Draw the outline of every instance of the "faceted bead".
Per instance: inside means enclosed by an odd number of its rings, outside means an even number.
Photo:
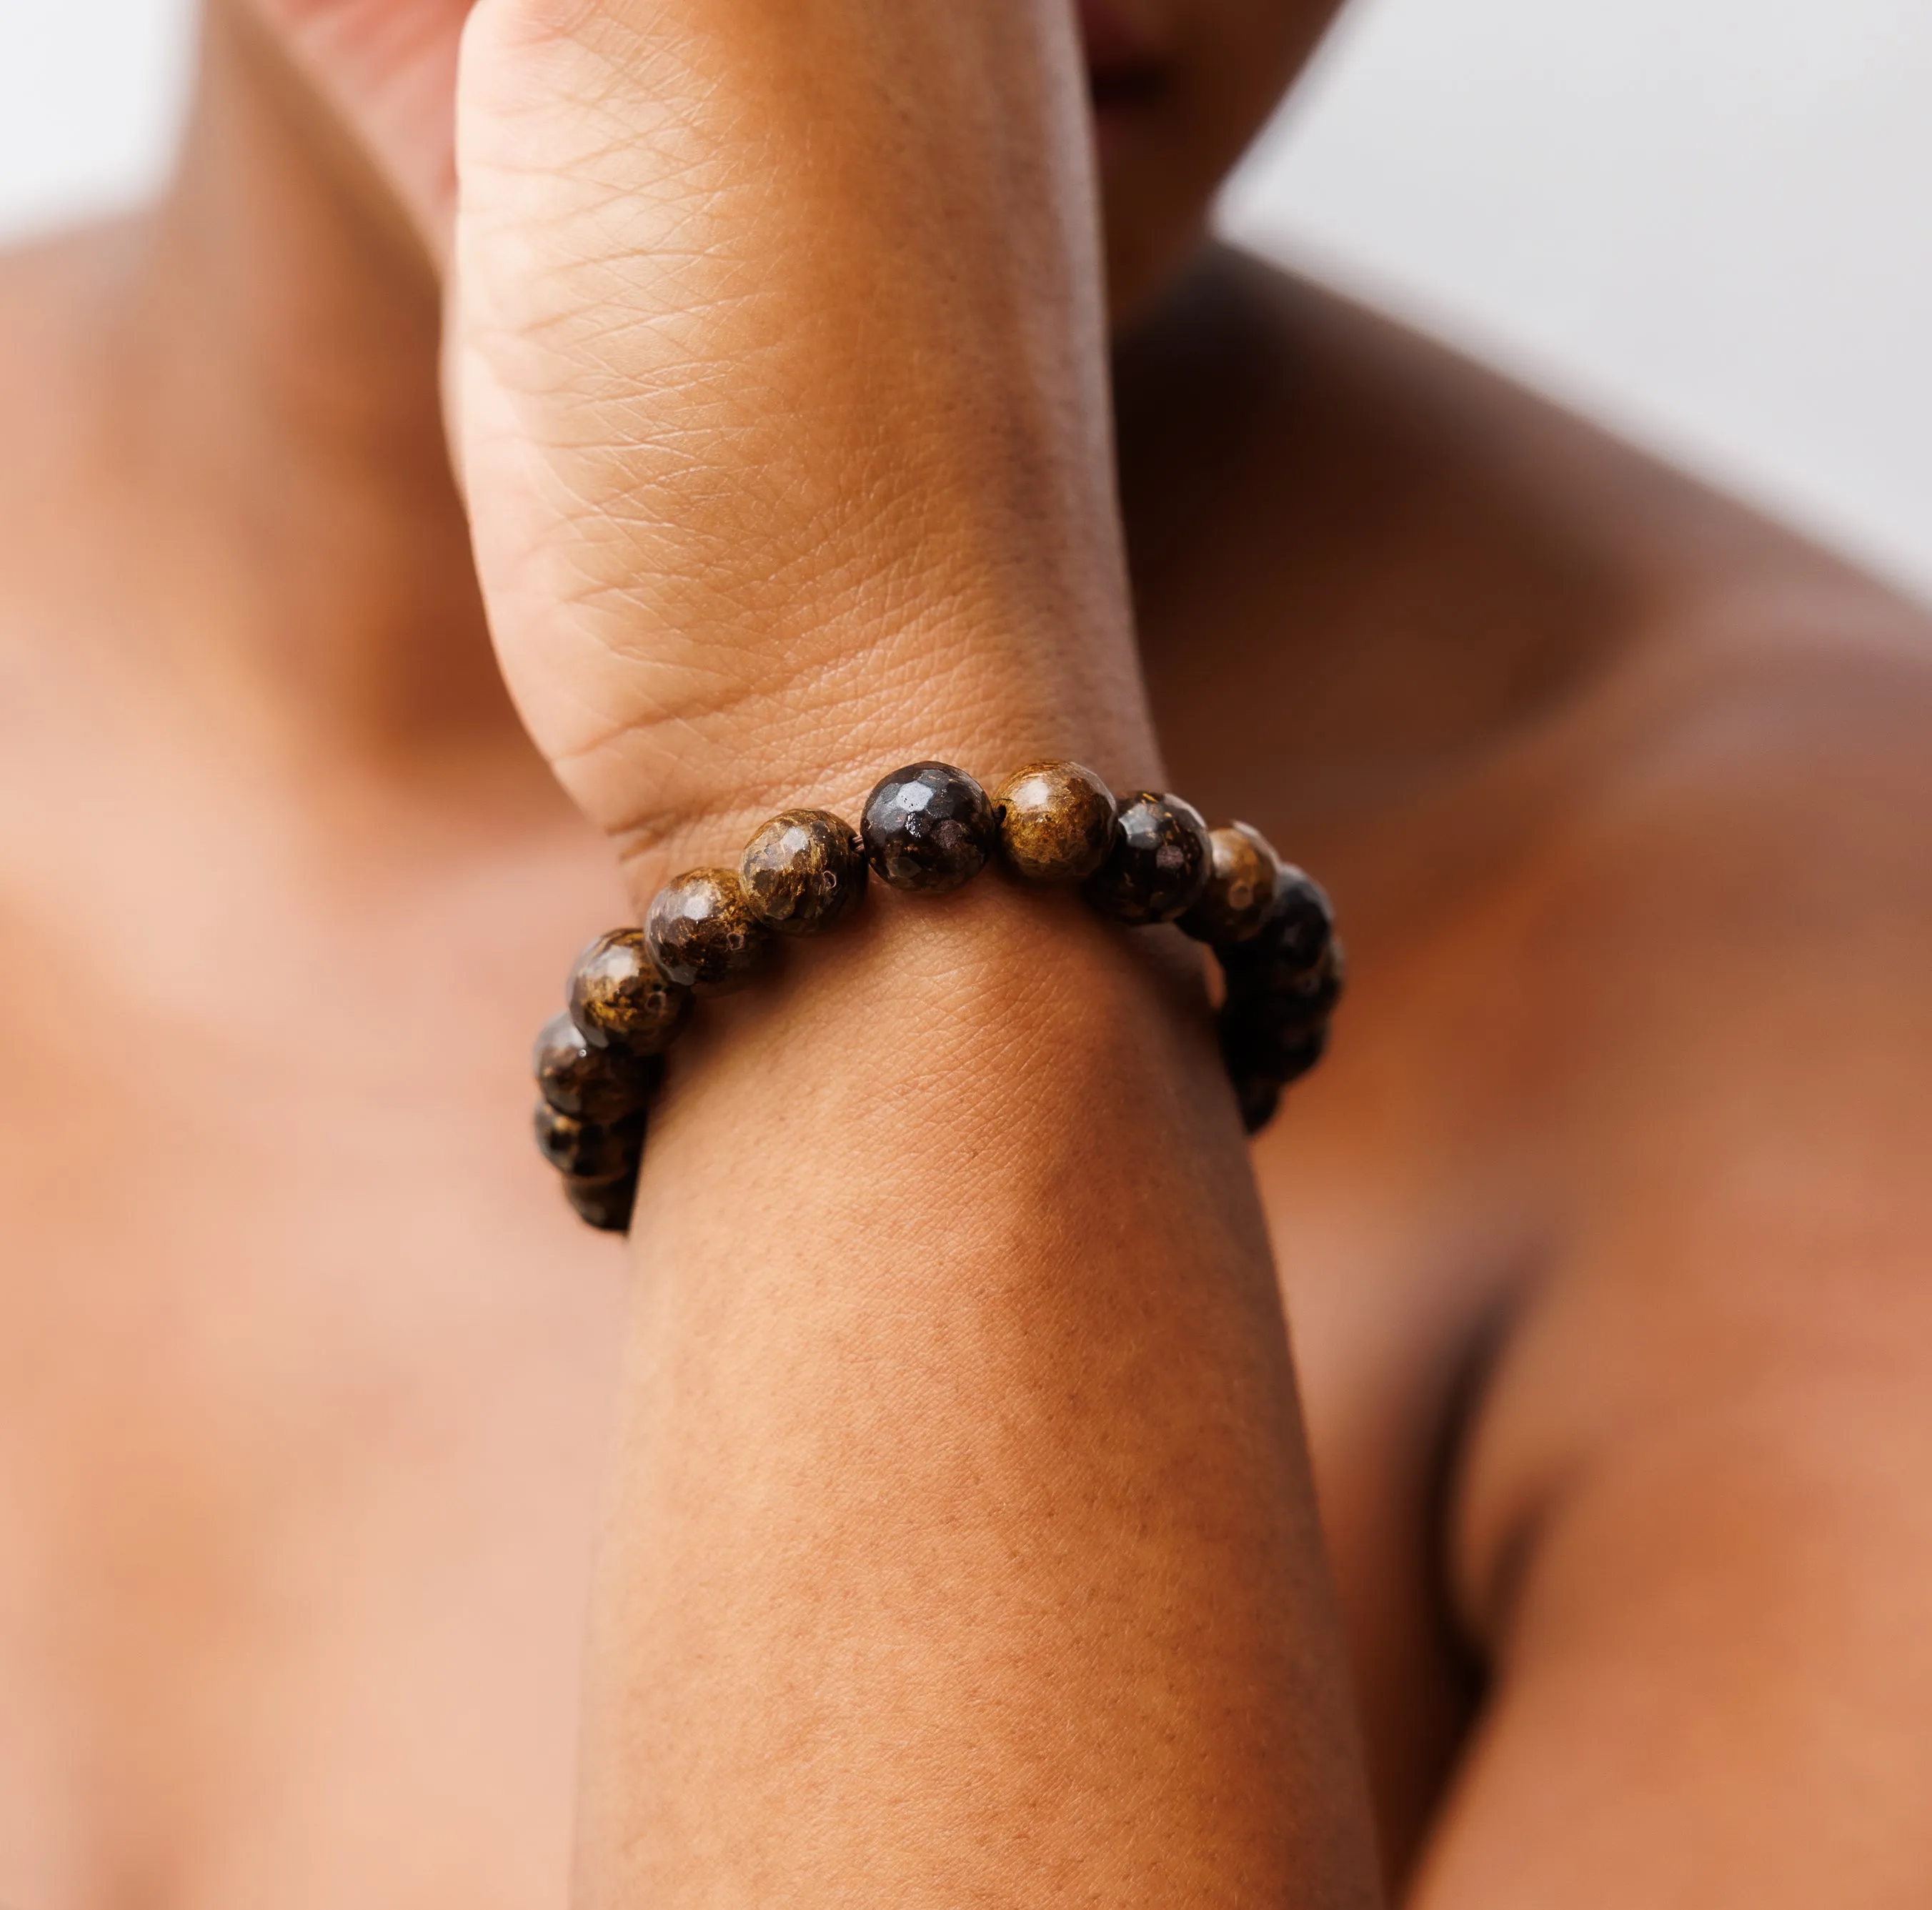
[[[817,809],[784,811],[765,824],[753,836],[743,851],[738,874],[752,911],[770,928],[788,935],[806,935],[831,927],[855,909],[865,894],[868,874],[863,845],[856,831],[836,815]]]
[[[1229,1006],[1240,1005],[1266,1013],[1277,1026],[1292,1022],[1304,1026],[1329,1014],[1341,999],[1346,982],[1346,951],[1339,938],[1331,938],[1311,969],[1292,969],[1284,960],[1246,966],[1224,964],[1225,997]]]
[[[660,970],[672,981],[703,996],[722,995],[742,987],[770,949],[770,929],[753,914],[736,873],[726,869],[708,868],[686,872],[661,888],[650,904],[644,929],[650,953]]]
[[[644,935],[638,929],[624,928],[608,932],[592,942],[580,957],[571,978],[568,992],[569,1013],[576,1026],[593,1047],[613,1047],[640,1057],[661,1053],[682,1032],[690,1019],[694,999],[690,990],[669,981],[652,960]]]
[[[628,1230],[638,1188],[634,1173],[613,1179],[586,1180],[567,1176],[562,1182],[566,1197],[580,1218],[592,1227],[602,1231],[625,1234]]]
[[[1144,791],[1130,794],[1120,803],[1107,860],[1086,884],[1084,893],[1102,912],[1130,923],[1140,925],[1171,921],[1185,913],[1199,898],[1209,878],[1213,851],[1206,824],[1192,806],[1175,796]]]
[[[1236,1077],[1232,1082],[1245,1133],[1252,1136],[1270,1124],[1278,1109],[1282,1091],[1279,1083],[1259,1077]]]
[[[1339,944],[1332,944],[1329,954],[1314,971],[1276,987],[1232,986],[1219,1017],[1222,1048],[1230,1071],[1238,1076],[1257,1075],[1285,1083],[1299,1077],[1319,1059],[1327,1041],[1329,1019],[1342,990],[1344,975]]]
[[[1246,824],[1238,822],[1210,831],[1211,864],[1208,882],[1199,900],[1180,920],[1179,926],[1190,936],[1220,948],[1248,941],[1261,932],[1273,906],[1281,866],[1274,850],[1260,833]]]
[[[1217,951],[1231,990],[1250,981],[1265,988],[1311,972],[1324,960],[1334,937],[1333,907],[1322,887],[1297,866],[1283,863],[1269,916],[1254,936]]]
[[[616,1048],[592,1048],[566,1013],[554,1017],[540,1032],[533,1050],[533,1068],[543,1098],[560,1113],[598,1125],[616,1122],[644,1105],[662,1072],[661,1062],[640,1059]]]
[[[1100,868],[1112,844],[1116,807],[1111,791],[1097,773],[1076,762],[1058,761],[1028,764],[1008,777],[992,799],[1003,851],[1009,863],[1023,877],[1043,883],[1071,884],[1084,881]]]
[[[867,799],[862,821],[862,838],[872,868],[889,884],[902,890],[937,893],[956,889],[978,873],[991,856],[998,839],[998,824],[991,805],[980,785],[964,772],[942,763],[925,761],[908,765],[880,781]]]
[[[587,1181],[616,1178],[636,1173],[645,1139],[646,1122],[644,1110],[607,1125],[592,1124],[557,1112],[546,1102],[539,1101],[535,1111],[535,1129],[538,1149],[551,1165],[565,1175]]]

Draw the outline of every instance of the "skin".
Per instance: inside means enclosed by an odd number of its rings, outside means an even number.
[[[202,100],[180,182],[154,216],[16,259],[0,291],[4,1131],[0,1289],[0,1901],[528,1905],[581,1902],[1371,1902],[1370,1824],[1390,1898],[1428,1907],[1922,1902],[1932,1665],[1914,1594],[1931,1565],[1932,1329],[1924,1299],[1932,671],[1920,615],[1820,554],[1320,289],[1194,251],[1207,193],[1324,24],[1320,8],[1196,0],[1093,19],[1128,599],[1114,513],[1075,49],[1060,16],[822,1],[785,37],[751,5],[481,9],[453,108],[459,5],[265,4],[211,14]],[[652,1140],[632,1260],[568,1225],[521,1131],[522,1056],[572,948],[778,806],[855,801],[880,769],[938,750],[986,773],[1054,751],[1253,821],[1333,887],[1352,957],[1334,1053],[1245,1161],[1186,977],[1157,949],[992,883],[933,908],[884,907],[694,1035]],[[941,1113],[946,1152],[908,1148],[906,1110]]]

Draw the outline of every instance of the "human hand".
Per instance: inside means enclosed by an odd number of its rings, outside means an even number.
[[[532,734],[580,805],[654,878],[661,850],[730,841],[726,824],[812,794],[850,798],[896,760],[945,752],[989,771],[1026,752],[1085,751],[1112,774],[1145,773],[1153,757],[1132,648],[1111,485],[1100,270],[1077,38],[1064,0],[794,0],[781,9],[752,0],[482,0],[466,27],[459,98],[454,419],[490,617],[507,678]]]
[[[336,103],[455,276],[451,408],[503,667],[534,734],[580,803],[634,854],[718,812],[796,799],[812,788],[848,797],[890,760],[945,749],[988,771],[1034,749],[1084,749],[1124,777],[1150,767],[1113,521],[1098,266],[1075,9],[1058,0],[1004,0],[970,9],[875,0],[557,5],[537,0],[253,0]],[[464,41],[462,230],[450,140],[459,43]]]

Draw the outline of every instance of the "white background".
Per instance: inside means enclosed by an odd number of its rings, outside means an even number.
[[[1359,0],[1319,65],[1227,194],[1225,223],[1249,243],[1323,271],[1768,506],[1932,598],[1932,0]],[[177,128],[188,67],[192,0],[0,0],[0,238],[22,233],[152,189]]]

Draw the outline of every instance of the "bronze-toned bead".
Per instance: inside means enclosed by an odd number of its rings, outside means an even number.
[[[1173,795],[1143,791],[1132,794],[1121,800],[1108,859],[1084,887],[1088,898],[1103,912],[1128,923],[1142,925],[1172,921],[1197,902],[1208,879],[1213,850],[1205,823],[1190,804]]]
[[[998,830],[991,804],[981,786],[964,772],[944,764],[926,761],[906,766],[882,779],[868,795],[862,818],[862,836],[872,868],[888,884],[902,890],[938,894],[957,888],[978,874],[993,853]]]
[[[1262,929],[1252,937],[1218,951],[1231,990],[1250,980],[1258,986],[1274,987],[1313,972],[1324,961],[1334,939],[1334,914],[1328,897],[1318,883],[1294,865],[1282,863],[1273,904]]]
[[[620,1233],[628,1233],[638,1190],[636,1176],[633,1174],[613,1179],[589,1181],[567,1176],[562,1182],[566,1197],[580,1218],[598,1230]]]
[[[847,916],[862,900],[868,875],[865,849],[857,832],[836,815],[820,809],[794,809],[782,812],[764,824],[746,845],[738,869],[740,884],[752,912],[768,926],[782,933],[804,936],[830,928]]]
[[[545,1101],[539,1101],[535,1110],[534,1126],[538,1149],[550,1164],[566,1176],[587,1181],[611,1179],[636,1173],[644,1143],[646,1120],[643,1109],[612,1123],[600,1125],[558,1113]]]
[[[533,1051],[533,1068],[543,1098],[560,1113],[598,1125],[616,1122],[644,1105],[661,1073],[662,1064],[654,1060],[640,1060],[614,1047],[592,1048],[566,1012],[553,1017],[539,1032]]]
[[[1283,1090],[1279,1083],[1259,1077],[1237,1077],[1232,1083],[1245,1133],[1251,1136],[1264,1129],[1272,1120],[1279,1107]]]
[[[1084,881],[1100,868],[1112,844],[1116,806],[1108,786],[1095,772],[1075,761],[1048,761],[1028,764],[1007,778],[992,798],[1001,848],[1007,861],[1022,876],[1042,883],[1070,884]]]
[[[752,911],[736,872],[725,869],[707,868],[686,872],[659,890],[650,905],[644,929],[649,950],[658,968],[670,979],[704,996],[728,993],[744,985],[770,948],[770,932]]]
[[[583,952],[572,973],[568,989],[569,1013],[576,1026],[592,1047],[614,1047],[640,1057],[662,1053],[682,1032],[689,1020],[694,1000],[691,990],[667,979],[652,960],[642,931],[624,927],[601,935]]]
[[[1211,862],[1208,881],[1198,901],[1179,919],[1179,925],[1190,936],[1220,948],[1246,942],[1262,931],[1273,907],[1281,865],[1274,850],[1258,831],[1238,822],[1210,830]]]

